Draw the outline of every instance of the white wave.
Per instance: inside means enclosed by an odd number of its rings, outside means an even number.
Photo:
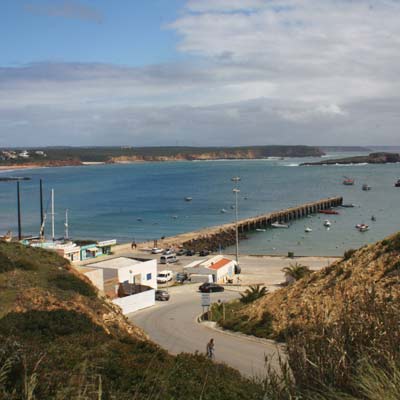
[[[337,164],[333,164],[333,165],[342,167],[355,166],[365,166],[369,164],[367,163],[355,163],[343,164],[335,163]]]

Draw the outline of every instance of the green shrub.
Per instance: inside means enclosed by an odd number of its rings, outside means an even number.
[[[8,314],[0,320],[0,334],[5,336],[20,335],[27,337],[39,337],[46,340],[55,338],[61,336],[76,334],[82,334],[102,331],[102,328],[96,325],[85,315],[74,311],[59,310],[53,311],[30,311],[23,313],[17,313],[13,312]]]
[[[389,251],[400,251],[400,233],[397,233],[394,237],[388,240],[387,249]]]
[[[268,290],[266,287],[259,285],[252,285],[247,289],[246,289],[244,293],[240,293],[241,298],[240,299],[241,303],[247,304],[253,302],[258,299],[265,296],[268,292]]]
[[[12,261],[5,255],[1,253],[0,254],[0,273],[7,272],[12,270],[16,268],[15,267]]]
[[[60,273],[50,278],[50,283],[59,289],[67,291],[71,291],[76,292],[84,296],[89,297],[96,297],[96,290],[91,284],[87,283],[78,277],[70,273]]]
[[[355,249],[349,249],[344,252],[344,260],[349,260],[357,250]]]

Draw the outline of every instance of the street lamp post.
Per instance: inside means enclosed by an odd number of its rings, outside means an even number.
[[[236,262],[238,266],[239,264],[239,243],[238,224],[238,193],[240,193],[240,191],[237,186],[239,181],[240,181],[240,177],[237,176],[230,179],[234,182],[235,182],[236,187],[232,190],[235,195],[235,224],[236,244]]]

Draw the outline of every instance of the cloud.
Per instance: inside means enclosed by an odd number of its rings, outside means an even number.
[[[0,143],[53,144],[177,144],[205,145],[282,143],[339,144],[398,144],[400,84],[397,78],[400,67],[400,54],[398,50],[400,2],[384,0],[373,4],[364,0],[241,0],[192,0],[187,2],[176,20],[167,27],[179,35],[178,49],[186,56],[174,63],[134,67],[95,63],[40,63],[10,68],[0,68]]]
[[[25,5],[25,10],[33,14],[44,15],[54,17],[61,17],[71,19],[75,19],[99,23],[103,22],[103,16],[96,8],[88,6],[72,0],[65,0],[61,1],[57,0],[53,0],[52,3],[47,4],[43,5],[30,3]]]

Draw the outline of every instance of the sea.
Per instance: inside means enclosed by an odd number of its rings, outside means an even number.
[[[264,232],[255,232],[248,234],[248,239],[239,241],[240,254],[286,254],[290,251],[297,255],[316,255],[335,256],[342,255],[346,249],[359,247],[382,239],[386,236],[400,230],[400,188],[394,187],[394,183],[400,176],[400,164],[368,165],[299,166],[301,162],[321,160],[318,158],[285,159],[201,161],[98,165],[35,169],[1,172],[1,176],[27,176],[32,180],[21,182],[22,235],[37,235],[40,227],[39,179],[43,179],[46,219],[45,233],[50,234],[51,209],[50,192],[54,188],[56,237],[63,237],[65,230],[65,214],[68,209],[69,236],[75,239],[115,239],[119,242],[151,240],[234,221],[235,213],[234,183],[230,178],[239,176],[238,214],[241,219],[333,196],[343,196],[344,202],[356,204],[354,208],[341,208],[338,215],[326,215],[318,214],[292,222],[289,229],[268,229]],[[17,229],[17,195],[16,182],[0,182],[0,235],[10,230],[16,235]],[[335,158],[359,155],[364,153],[334,153],[325,157]],[[354,226],[360,223],[368,224],[371,228],[366,232],[359,232]],[[345,176],[355,179],[355,186],[344,186],[342,182]],[[365,183],[371,186],[371,191],[362,191],[361,186]],[[332,226],[328,229],[322,225],[327,218]],[[305,233],[305,227],[310,227],[313,232]],[[184,201],[187,196],[192,197],[190,202]],[[377,221],[370,220],[373,215]]]

